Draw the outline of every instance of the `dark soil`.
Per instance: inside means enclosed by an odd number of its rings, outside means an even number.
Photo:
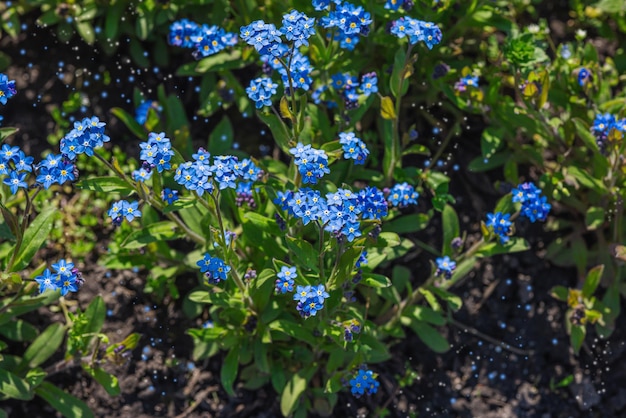
[[[381,407],[392,417],[468,417],[495,418],[626,417],[626,330],[619,326],[607,341],[589,336],[579,356],[573,356],[565,330],[565,306],[548,295],[554,285],[574,286],[577,282],[576,271],[553,267],[538,256],[552,238],[535,226],[525,226],[517,231],[531,242],[533,251],[486,260],[454,291],[464,299],[464,307],[453,316],[457,323],[444,329],[453,348],[445,354],[435,354],[407,329],[408,337],[392,346],[392,360],[369,366],[380,375],[381,389],[373,398],[354,399],[347,391],[340,395],[334,417],[374,416]],[[98,417],[280,417],[279,401],[271,386],[253,392],[238,387],[236,397],[229,397],[218,383],[222,354],[200,363],[191,361],[192,341],[184,330],[201,326],[201,320],[191,320],[183,315],[180,300],[167,299],[157,304],[144,293],[145,275],[140,271],[107,271],[97,265],[95,255],[79,265],[87,281],[76,297],[83,310],[96,295],[102,295],[109,310],[103,331],[116,343],[133,331],[142,334],[140,344],[121,366],[109,366],[119,378],[122,395],[112,398],[79,367],[60,368],[49,380],[85,401]],[[92,75],[108,67],[120,81],[108,88],[108,97],[102,97],[99,84],[92,81],[89,109],[109,123],[107,129],[116,135],[125,131],[105,110],[117,105],[133,111],[126,98],[113,92],[132,92],[133,83],[127,80],[131,67],[109,68],[108,62],[126,62],[124,52],[113,58],[91,53],[79,40],[65,46],[51,41],[46,31],[38,29],[17,44],[2,38],[0,47],[15,60],[8,73],[18,81],[19,94],[3,110],[5,126],[18,126],[22,132],[12,140],[33,154],[47,148],[44,138],[55,125],[41,107],[64,100],[70,88],[58,78],[56,63],[63,60],[65,69],[89,67]],[[456,208],[470,237],[478,233],[479,222],[501,194],[491,186],[497,178],[462,171],[471,158],[480,153],[478,142],[465,139],[462,150],[455,149],[452,162],[460,165],[461,171],[453,174],[452,191],[457,198]],[[11,417],[53,417],[56,412],[38,397],[30,402],[10,402],[3,406]],[[168,87],[192,90],[191,82],[186,79],[167,79],[168,71],[162,70],[158,75],[144,71],[141,81],[146,90],[163,81]],[[414,281],[419,282],[429,268],[425,256],[418,256],[416,261],[406,265],[413,269]],[[43,309],[38,314],[42,324],[59,319],[59,315]],[[178,284],[182,295],[196,284],[184,279]],[[556,389],[556,383],[573,374],[574,384]],[[193,121],[193,130],[208,132],[206,123]],[[439,234],[436,224],[422,234]],[[616,323],[621,325],[626,318],[623,313]],[[46,61],[41,54],[55,57]],[[193,100],[184,102],[193,109]],[[83,52],[72,51],[74,45]]]

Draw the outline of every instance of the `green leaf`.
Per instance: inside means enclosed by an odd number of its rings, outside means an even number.
[[[65,328],[59,323],[54,323],[44,330],[26,350],[19,367],[20,370],[31,369],[38,366],[44,362],[55,353],[62,343],[65,335]]]
[[[583,297],[588,299],[593,295],[597,288],[601,280],[604,270],[604,265],[599,265],[592,268],[588,273],[586,277],[585,281],[583,285],[582,292]]]
[[[441,313],[437,312],[430,308],[425,306],[416,305],[409,308],[406,312],[411,320],[415,320],[427,322],[434,325],[440,326],[446,324],[446,320]]]
[[[16,375],[0,367],[0,393],[10,398],[22,400],[29,400],[33,398],[33,394],[30,386],[27,382]]]
[[[581,325],[571,325],[570,342],[575,354],[578,355],[586,334],[586,328]]]
[[[277,236],[281,234],[281,231],[277,224],[275,220],[254,212],[247,211],[244,215],[244,219],[259,227],[261,231]]]
[[[450,347],[448,341],[430,325],[424,322],[417,320],[411,320],[409,326],[429,348],[438,353],[443,353],[449,350]]]
[[[458,296],[444,289],[432,286],[429,286],[428,289],[429,290],[438,296],[438,297],[447,302],[448,306],[454,311],[459,310],[462,306],[462,299]]]
[[[608,194],[606,187],[600,180],[594,177],[585,171],[577,167],[572,165],[567,168],[567,174],[572,177],[576,179],[577,182],[586,187],[593,190],[599,194],[603,195],[603,196]]]
[[[270,374],[271,373],[270,366],[268,359],[268,345],[263,343],[259,338],[254,341],[254,363],[260,372]]]
[[[286,385],[281,395],[280,405],[282,414],[286,417],[291,415],[297,406],[299,399],[306,389],[307,385],[307,380],[304,373],[304,370],[301,370],[291,376]]]
[[[427,213],[417,213],[415,214],[404,215],[383,223],[383,230],[387,232],[406,233],[416,232],[425,229],[430,220],[430,215]]]
[[[93,368],[83,363],[83,369],[97,381],[105,390],[108,394],[112,396],[118,396],[121,392],[119,385],[118,378],[115,376],[106,372],[102,369],[98,367]]]
[[[387,96],[381,98],[381,115],[384,119],[389,120],[393,120],[397,117],[396,116],[395,110],[393,102],[391,98]]]
[[[179,76],[196,76],[204,73],[243,68],[246,62],[240,58],[243,56],[241,51],[237,49],[226,52],[221,52],[217,54],[204,58],[197,62],[193,62],[179,67],[176,73]]]
[[[121,108],[115,107],[110,110],[111,113],[123,122],[130,131],[141,140],[146,140],[147,134],[143,127],[137,122],[133,116]]]
[[[588,230],[594,230],[601,226],[604,222],[605,218],[605,210],[600,207],[591,207],[586,211],[585,218],[585,223]]]
[[[362,280],[360,283],[366,286],[377,288],[385,288],[391,286],[391,282],[389,278],[383,275],[368,272],[364,272]]]
[[[30,341],[34,340],[38,336],[38,332],[37,328],[33,326],[29,323],[25,321],[18,319],[19,320],[10,321],[0,326],[0,334],[11,340],[16,341]]]
[[[494,255],[503,254],[507,254],[524,251],[528,250],[530,247],[526,240],[522,238],[518,237],[513,237],[508,240],[505,244],[501,244],[498,242],[490,242],[483,245],[480,248],[475,254],[479,257],[489,257]]]
[[[233,128],[229,118],[225,115],[211,133],[210,135],[207,149],[211,154],[216,155],[224,154],[231,150],[233,142]]]
[[[15,260],[10,272],[23,270],[31,261],[35,254],[44,243],[52,229],[54,221],[54,216],[58,210],[53,207],[46,207],[35,219],[28,227],[24,234],[23,241]]]
[[[95,32],[93,27],[90,22],[84,21],[80,21],[82,22],[76,21],[76,29],[78,33],[83,39],[87,44],[92,45],[95,41]]]
[[[239,348],[233,347],[229,352],[224,361],[221,368],[220,376],[223,388],[231,396],[236,396],[233,387],[237,376],[239,361]]]
[[[76,184],[77,187],[82,189],[108,193],[115,193],[128,194],[134,190],[132,186],[128,182],[118,177],[111,176],[109,177],[96,177],[85,179],[83,179]]]
[[[492,157],[502,146],[504,142],[503,138],[505,130],[502,128],[489,127],[483,131],[481,138],[481,146],[482,156],[487,159]]]
[[[403,151],[402,154],[403,156],[415,154],[426,155],[430,155],[430,151],[425,145],[419,144],[414,144],[408,148]]]
[[[0,128],[0,142],[4,142],[5,139],[19,131],[18,130],[18,128],[10,127],[2,127],[4,128]]]
[[[250,285],[250,294],[258,311],[262,313],[270,300],[271,295],[274,289],[276,274],[274,270],[270,269],[264,269]]]
[[[178,226],[173,221],[161,221],[149,225],[141,229],[132,232],[121,245],[122,248],[129,249],[136,249],[141,248],[151,243],[171,240],[183,237],[184,233],[178,230]]]
[[[126,2],[117,0],[107,8],[107,12],[105,22],[104,32],[105,38],[109,39],[113,41],[116,40],[119,34],[118,29],[121,19],[122,14],[127,6]]]
[[[304,239],[287,236],[286,241],[287,246],[289,249],[307,269],[311,269],[315,272],[319,272],[318,257],[317,251],[313,247],[309,242],[304,240]]]
[[[481,172],[490,170],[498,167],[504,165],[506,161],[510,158],[510,154],[506,151],[502,151],[494,154],[489,158],[482,157],[482,156],[474,158],[468,165],[468,170],[475,172]]]
[[[270,113],[264,113],[260,111],[257,111],[257,115],[269,128],[272,133],[274,139],[283,152],[288,153],[289,149],[290,134],[288,129],[284,122],[275,115]]]
[[[88,319],[88,323],[85,325],[84,330],[85,333],[91,333],[95,334],[100,332],[105,320],[106,312],[106,305],[101,295],[97,295],[91,302],[85,311],[84,316]]]
[[[389,84],[390,90],[394,97],[403,96],[406,92],[408,88],[408,82],[406,79],[406,52],[404,46],[400,46],[396,52],[394,58],[394,62],[392,74],[389,81],[390,85]]]
[[[35,393],[46,401],[66,418],[92,418],[94,415],[86,404],[82,401],[60,389],[47,381],[43,381],[35,390]]]
[[[454,209],[451,205],[446,205],[442,212],[443,234],[443,249],[442,251],[443,255],[452,256],[454,252],[451,245],[452,239],[456,237],[460,237],[460,231],[459,220],[457,215]]]
[[[551,289],[550,294],[555,298],[563,302],[567,302],[568,300],[568,296],[569,292],[567,288],[563,286],[556,286]]]

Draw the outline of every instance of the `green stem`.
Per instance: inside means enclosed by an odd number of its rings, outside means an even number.
[[[390,187],[393,180],[393,174],[395,169],[401,158],[401,153],[400,134],[399,130],[400,126],[400,115],[402,95],[402,89],[405,78],[405,73],[407,64],[409,61],[411,52],[413,45],[409,43],[402,67],[402,71],[398,80],[398,84],[396,87],[396,93],[394,111],[395,109],[395,116],[392,122],[392,140],[390,154],[391,152],[390,163],[385,174],[386,183]]]
[[[231,267],[230,273],[236,285],[242,294],[242,298],[245,304],[254,312],[256,312],[253,300],[251,298],[248,294],[246,286],[239,276],[233,264],[230,259],[230,251],[226,243],[226,232],[223,220],[219,206],[219,201],[220,191],[218,190],[215,195],[211,193],[210,195],[214,202],[215,206],[215,212],[217,217],[221,235],[221,242],[224,254],[225,260]]]

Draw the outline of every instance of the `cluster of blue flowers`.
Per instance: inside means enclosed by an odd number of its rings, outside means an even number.
[[[365,394],[370,395],[374,394],[378,391],[379,383],[376,379],[376,375],[370,370],[359,369],[357,374],[354,378],[350,380],[350,385],[352,394],[359,397]]]
[[[8,99],[15,95],[17,92],[15,86],[15,80],[9,80],[7,75],[0,73],[0,102],[3,106],[7,103]]]
[[[510,214],[504,214],[500,212],[494,213],[488,213],[487,218],[486,227],[490,229],[490,231],[497,235],[501,244],[503,244],[509,241],[512,231],[511,229],[512,223],[510,220]]]
[[[330,296],[326,291],[324,285],[321,284],[317,286],[305,285],[307,286],[297,286],[296,292],[294,294],[293,299],[298,302],[296,308],[297,310],[303,318],[307,318],[311,316],[315,316],[317,312],[323,309],[325,300]]]
[[[107,213],[111,217],[113,221],[113,226],[120,226],[125,218],[128,222],[132,222],[136,218],[140,218],[142,215],[141,211],[138,208],[138,202],[134,202],[130,203],[125,200],[121,200],[114,202]]]
[[[353,159],[356,165],[365,165],[365,160],[369,154],[367,147],[364,142],[360,139],[356,137],[354,133],[350,132],[351,133],[339,133],[339,141],[342,146],[344,153],[344,159]]]
[[[276,92],[278,85],[269,78],[267,77],[260,77],[251,81],[250,85],[246,88],[246,92],[249,98],[255,102],[256,109],[260,109],[264,106],[272,106],[272,97]]]
[[[459,81],[455,83],[454,87],[457,92],[463,92],[470,88],[478,88],[479,80],[478,76],[468,74],[460,79]]]
[[[7,176],[3,179],[3,183],[8,186],[13,195],[17,194],[19,189],[26,189],[30,186],[27,181],[30,174],[36,169],[36,174],[35,185],[48,190],[54,184],[63,184],[68,181],[74,181],[78,175],[76,168],[66,157],[60,154],[50,154],[34,168],[33,164],[34,158],[26,155],[19,147],[4,144],[0,150],[0,176]]]
[[[449,256],[443,256],[445,257],[440,257],[436,259],[437,268],[435,275],[439,276],[443,274],[446,279],[451,279],[452,275],[456,268],[456,262],[452,261]]]
[[[528,219],[533,223],[537,221],[545,221],[552,206],[547,201],[546,197],[541,195],[542,191],[536,187],[533,183],[527,182],[519,185],[512,190],[512,202],[520,202],[522,205],[520,214]]]
[[[302,177],[304,184],[317,184],[318,180],[326,174],[330,173],[330,169],[328,167],[328,155],[322,150],[312,148],[311,145],[304,145],[299,143],[288,151],[295,157],[295,163]]]
[[[226,280],[228,272],[230,272],[231,267],[227,265],[224,261],[217,257],[213,257],[206,253],[205,253],[202,259],[197,262],[197,264],[200,268],[201,272],[205,274],[205,276],[210,284],[219,284],[220,281]]]
[[[239,40],[235,34],[226,32],[224,29],[214,25],[209,26],[205,24],[200,25],[186,19],[182,19],[172,23],[170,27],[170,31],[168,40],[171,45],[187,48],[195,48],[192,55],[197,59],[203,58],[217,53],[230,46],[234,46]]]
[[[339,189],[334,193],[328,193],[325,198],[321,196],[320,192],[306,188],[301,189],[295,193],[291,191],[279,192],[277,197],[274,201],[281,209],[298,218],[306,225],[311,222],[321,221],[326,231],[334,234],[337,238],[344,237],[350,242],[362,235],[360,228],[360,219],[380,219],[387,215],[388,207],[383,193],[375,187],[368,187],[356,194],[348,189]]]
[[[192,155],[194,161],[186,161],[177,168],[174,180],[190,191],[194,191],[199,195],[203,195],[203,192],[212,193],[214,189],[214,182],[216,182],[220,190],[228,188],[237,189],[237,181],[244,181],[253,182],[257,180],[262,172],[250,159],[245,159],[241,161],[236,157],[231,155],[223,156],[215,156],[211,164],[211,154],[202,148],[196,153]]]
[[[331,85],[334,91],[340,94],[344,102],[347,109],[352,109],[358,107],[358,100],[361,95],[366,98],[372,94],[378,92],[378,79],[375,71],[362,75],[360,83],[357,77],[347,73],[338,73],[331,76]],[[322,84],[315,89],[312,95],[314,103],[319,104],[322,102],[322,97],[328,89],[328,85]],[[336,103],[332,100],[325,100],[325,103],[328,108],[332,108],[336,107]]]
[[[359,36],[367,36],[370,30],[369,26],[372,22],[370,13],[365,11],[361,6],[356,6],[351,3],[333,0],[333,2],[336,6],[334,10],[330,11],[328,15],[320,18],[320,26],[329,29],[335,29],[334,41],[338,41],[341,48],[352,51],[359,42]],[[331,2],[315,2],[314,0],[313,4],[316,10],[323,10],[329,6]]]
[[[402,182],[404,183],[399,183],[393,186],[388,195],[388,201],[392,206],[397,207],[404,207],[408,206],[412,204],[417,205],[417,200],[419,196],[419,192],[415,191],[414,187],[406,182]]]
[[[75,167],[66,156],[59,154],[50,154],[37,166],[37,173],[36,184],[40,185],[46,190],[54,184],[58,184],[61,185],[68,181],[74,181],[78,176],[78,172]]]
[[[621,119],[617,119],[615,115],[608,113],[603,114],[597,114],[592,125],[591,130],[595,137],[597,145],[602,152],[605,152],[608,141],[616,135],[619,135],[620,139],[626,132],[626,118]]]
[[[164,132],[158,133],[150,132],[146,142],[140,143],[140,159],[143,163],[141,169],[133,173],[133,177],[138,181],[143,181],[150,177],[154,168],[160,173],[171,168],[170,160],[174,153],[172,148],[170,139],[166,137]]]
[[[83,153],[92,157],[96,148],[102,147],[104,143],[111,140],[104,132],[106,124],[95,117],[85,118],[80,121],[76,121],[73,128],[65,137],[61,139],[60,146],[60,152],[71,161],[75,160],[76,156]]]
[[[283,34],[288,41],[292,42],[295,48],[302,46],[308,46],[308,39],[315,34],[315,20],[298,11],[294,10],[283,16],[282,22],[283,26],[278,30],[273,24],[258,20],[240,28],[240,35],[241,39],[256,49],[261,55],[280,58],[286,58],[290,49],[283,42],[281,37]]]
[[[283,25],[280,31],[285,36],[288,41],[293,41],[296,48],[297,48],[303,45],[308,46],[308,38],[315,34],[315,19],[307,17],[305,14],[295,10],[283,16],[282,23]]]
[[[387,0],[384,7],[389,10],[397,11],[401,6],[405,11],[409,11],[414,5],[413,1],[411,0]]]
[[[42,293],[48,290],[57,291],[55,290],[60,290],[61,295],[64,296],[70,292],[77,292],[84,282],[82,275],[74,265],[74,264],[65,260],[61,260],[51,266],[54,272],[47,269],[39,276],[34,279],[39,285],[39,292]]]
[[[296,267],[288,266],[282,266],[280,271],[277,275],[277,279],[275,282],[275,292],[278,294],[284,294],[288,292],[293,292],[295,283],[294,279],[298,276],[297,274]]]
[[[442,33],[440,29],[436,24],[415,19],[408,17],[402,17],[392,23],[391,33],[399,38],[408,37],[410,44],[416,44],[423,41],[430,50],[434,46],[440,43],[442,39]]]
[[[286,93],[289,93],[292,86],[295,89],[301,89],[305,91],[309,90],[313,81],[310,75],[313,69],[308,58],[300,53],[296,48],[292,51],[291,56],[287,57],[290,51],[287,45],[281,44],[276,47],[278,52],[284,59],[270,55],[261,55],[261,59],[264,63],[264,70],[269,76],[274,69],[280,74]]]

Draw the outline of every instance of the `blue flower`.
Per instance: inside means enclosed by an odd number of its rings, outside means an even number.
[[[321,26],[328,29],[336,28],[334,40],[340,42],[340,47],[349,50],[353,50],[356,45],[359,41],[359,36],[366,36],[369,32],[369,26],[372,22],[370,13],[366,12],[362,7],[353,5],[347,2],[335,2],[337,5],[336,9],[330,12],[328,16],[323,17],[320,21]]]
[[[157,101],[150,100],[146,100],[141,102],[141,104],[136,108],[135,113],[135,119],[139,124],[143,125],[146,123],[148,115],[150,109],[154,109],[159,115],[162,110],[162,108]]]
[[[75,159],[76,155],[85,153],[89,156],[93,156],[95,149],[103,146],[104,142],[110,141],[110,138],[104,134],[105,123],[99,121],[98,117],[92,117],[83,119],[74,123],[74,127],[66,136],[61,139],[60,148],[62,154],[71,161]]]
[[[445,257],[440,257],[436,259],[437,266],[436,275],[438,276],[443,274],[447,279],[451,278],[453,273],[456,268],[456,262],[452,261],[449,256],[443,256]]]
[[[263,77],[262,78],[258,78],[251,81],[249,87],[246,88],[246,92],[249,98],[254,101],[257,109],[259,109],[265,106],[272,106],[272,97],[276,92],[278,85],[272,82],[271,78]]]
[[[415,191],[414,187],[405,182],[403,183],[397,184],[390,190],[388,198],[389,203],[393,206],[404,207],[413,204],[417,205],[417,200],[419,196],[419,193]]]
[[[39,293],[44,293],[46,290],[50,290],[54,291],[58,289],[57,281],[58,275],[52,273],[49,269],[45,269],[45,271],[39,276],[34,279],[39,285]]]
[[[296,147],[290,149],[290,153],[295,156],[295,164],[298,168],[303,180],[303,183],[317,184],[318,180],[324,175],[330,173],[328,166],[328,157],[323,150],[314,149],[309,145],[304,146],[299,142]]]
[[[132,222],[135,218],[139,218],[142,214],[140,210],[138,210],[138,202],[134,202],[130,203],[125,201],[122,207],[122,214],[128,222]]]
[[[373,94],[378,92],[378,88],[377,86],[378,80],[377,76],[375,72],[371,72],[363,75],[361,79],[360,88],[361,92],[366,96]]]
[[[217,257],[213,257],[206,253],[205,253],[202,260],[198,260],[197,264],[200,268],[201,272],[204,273],[207,279],[208,283],[213,284],[218,284],[221,280],[226,280],[228,271],[229,273],[232,267],[226,265],[224,261]]]
[[[520,213],[522,216],[526,217],[533,223],[538,220],[545,221],[552,206],[547,201],[546,197],[541,195],[542,191],[536,187],[533,183],[527,182],[519,185],[512,190],[512,202],[520,202],[522,205]]]
[[[179,199],[178,192],[177,190],[173,190],[169,188],[164,188],[161,193],[161,197],[164,202],[168,204],[171,204]]]
[[[440,29],[436,24],[415,19],[408,17],[402,17],[394,22],[392,22],[391,33],[399,38],[408,37],[411,44],[415,44],[419,42],[424,42],[429,49],[432,49],[434,45],[440,44],[442,37],[442,33]]]
[[[344,159],[353,159],[356,165],[364,165],[366,159],[369,154],[367,147],[363,141],[356,137],[354,133],[350,132],[351,133],[339,133],[339,141],[342,146],[344,153]]]
[[[459,92],[463,92],[467,90],[469,88],[477,88],[478,86],[479,80],[478,76],[477,76],[469,74],[460,79],[457,83],[456,81],[454,88]]]
[[[586,68],[581,68],[578,73],[578,83],[581,87],[585,85],[587,82],[591,81],[592,76],[590,71]]]
[[[360,268],[362,264],[368,264],[367,254],[367,250],[363,250],[359,257],[359,258],[355,264],[356,268]]]
[[[511,230],[512,222],[508,219],[510,219],[510,214],[503,214],[499,212],[494,213],[487,213],[487,219],[486,226],[495,234],[499,237],[500,243],[503,244],[509,241],[509,235],[511,234]]]
[[[83,283],[82,275],[74,266],[74,264],[65,260],[61,260],[51,266],[56,273],[52,273],[48,268],[39,276],[34,279],[39,285],[39,292],[42,293],[48,290],[60,290],[61,295],[64,296],[70,292],[77,292]]]
[[[3,73],[0,73],[0,103],[4,105],[7,103],[7,100],[16,94],[15,81],[13,80],[9,80],[7,76]]]
[[[379,383],[376,379],[376,375],[370,370],[366,370],[360,369],[357,374],[354,378],[350,380],[351,391],[354,396],[359,397],[365,394],[370,395],[374,394],[378,391]]]
[[[278,278],[275,283],[275,292],[283,294],[289,292],[293,292],[294,288],[294,280],[297,276],[296,267],[281,266],[281,270],[277,275]]]
[[[280,31],[289,41],[294,41],[294,46],[297,48],[303,45],[308,46],[308,38],[316,33],[314,27],[316,19],[307,17],[306,15],[298,11],[294,10],[289,13],[284,15],[282,21],[283,25]]]
[[[13,170],[9,172],[9,176],[3,180],[3,183],[7,185],[13,195],[17,194],[19,188],[27,189],[28,185],[25,181],[28,175],[27,171],[21,173]]]
[[[257,20],[246,26],[241,27],[240,34],[241,39],[256,49],[260,53],[273,55],[278,45],[282,43],[280,36],[280,33],[273,24],[268,24],[261,20]]]
[[[541,190],[538,189],[534,184],[530,182],[526,182],[519,185],[511,191],[512,197],[512,202],[519,202],[523,203],[529,200],[535,199],[541,194]]]

